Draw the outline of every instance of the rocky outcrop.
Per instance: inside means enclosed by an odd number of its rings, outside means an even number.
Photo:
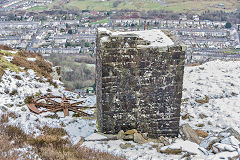
[[[134,142],[140,144],[142,144],[147,143],[147,139],[146,141],[140,133],[134,133]]]
[[[180,132],[182,139],[191,141],[192,142],[199,144],[201,143],[201,141],[198,135],[195,130],[193,130],[189,124],[185,124],[180,127]]]

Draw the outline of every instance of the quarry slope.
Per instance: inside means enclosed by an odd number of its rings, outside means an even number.
[[[205,138],[201,137],[201,144],[194,143],[188,140],[183,140],[181,136],[177,138],[165,138],[168,142],[165,144],[157,140],[148,141],[148,143],[142,144],[138,144],[132,141],[115,140],[105,141],[88,141],[90,140],[104,139],[106,136],[99,133],[94,133],[97,128],[97,124],[94,118],[90,119],[82,117],[73,117],[73,112],[70,112],[70,116],[64,117],[63,112],[52,113],[48,112],[38,115],[30,112],[26,104],[26,98],[30,96],[36,96],[50,93],[61,96],[64,94],[78,101],[83,100],[85,106],[95,106],[95,95],[82,97],[65,89],[59,80],[55,80],[51,73],[52,71],[52,65],[40,56],[36,54],[19,51],[0,49],[0,109],[1,125],[8,126],[15,126],[21,129],[23,133],[14,127],[6,128],[10,131],[10,136],[16,134],[24,134],[37,139],[24,139],[12,140],[12,144],[19,141],[19,146],[17,150],[23,153],[28,153],[26,157],[21,159],[44,159],[37,150],[33,149],[36,144],[40,149],[48,141],[51,145],[68,144],[65,140],[69,139],[72,144],[77,144],[87,148],[94,149],[120,156],[123,156],[130,160],[151,159],[183,159],[187,157],[194,159],[221,159],[238,158],[240,154],[240,140],[236,132],[240,133],[240,112],[239,108],[240,92],[240,61],[214,61],[208,62],[199,66],[186,66],[184,73],[183,93],[181,113],[182,117],[180,125],[189,124],[193,129],[200,130],[207,134]],[[56,134],[57,138],[52,135],[48,135],[48,140],[44,136],[47,131]],[[182,151],[177,153],[166,153],[173,150]],[[50,155],[51,148],[47,148],[48,152],[44,151]],[[60,159],[64,159],[64,157],[59,157],[60,154],[54,158]],[[88,112],[93,113],[94,109],[88,110]],[[24,141],[28,141],[32,143],[24,144]],[[0,138],[1,144],[4,140]],[[48,128],[59,128],[57,129],[50,129]],[[69,158],[70,154],[65,157]],[[83,142],[83,138],[87,141]]]

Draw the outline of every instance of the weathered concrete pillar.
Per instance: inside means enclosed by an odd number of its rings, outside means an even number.
[[[162,135],[167,136],[177,136],[179,131],[180,108],[182,93],[182,88],[184,68],[185,49],[180,45],[173,41],[159,30],[124,32],[112,32],[105,29],[99,29],[97,35],[97,58],[96,75],[98,122],[101,132],[108,133],[116,133],[121,130],[136,129],[140,132],[148,133],[149,137],[157,138]]]

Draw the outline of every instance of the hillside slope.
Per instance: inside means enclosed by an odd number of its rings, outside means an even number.
[[[214,11],[215,10],[220,10],[224,11],[229,12],[233,11],[240,7],[240,3],[236,0],[217,0],[213,1],[205,0],[197,0],[199,1],[191,0],[114,0],[106,1],[108,0],[103,1],[97,0],[71,0],[70,2],[64,5],[64,7],[69,8],[77,8],[83,10],[119,10],[124,9],[148,11],[149,10],[166,10],[176,12],[202,12],[208,10]],[[55,2],[58,3],[58,1]]]
[[[52,64],[45,60],[39,55],[34,53],[23,51],[16,51],[4,46],[0,46],[0,130],[0,159],[9,159],[13,160],[18,159],[70,159],[74,160],[83,159],[105,159],[109,160],[116,159],[124,159],[109,154],[96,151],[81,147],[78,143],[82,137],[85,137],[93,133],[96,128],[96,121],[94,118],[82,117],[75,117],[71,111],[69,116],[65,117],[62,111],[56,113],[50,112],[45,112],[41,114],[36,114],[30,111],[26,104],[31,102],[33,98],[37,98],[41,96],[50,94],[61,97],[64,95],[69,98],[72,97],[71,103],[81,101],[83,106],[93,107],[95,103],[95,96],[82,97],[72,92],[66,91],[59,80],[55,80],[52,71]],[[89,113],[94,113],[94,108],[86,110]]]
[[[94,105],[96,104],[95,95],[83,97],[64,89],[61,82],[53,79],[51,72],[52,65],[37,54],[20,51],[9,50],[8,48],[0,49],[0,68],[1,72],[0,85],[0,159],[16,159],[20,158],[25,159],[70,159],[74,160],[81,159],[102,159],[106,160],[119,159],[125,159],[125,157],[130,160],[161,159],[212,159],[232,159],[236,160],[240,158],[240,109],[239,101],[240,99],[240,61],[212,61],[199,66],[189,67],[185,67],[183,90],[183,96],[181,110],[181,128],[187,124],[192,127],[199,137],[197,142],[191,139],[185,139],[182,134],[175,138],[160,137],[159,139],[147,139],[143,144],[139,144],[134,140],[125,141],[121,139],[101,140],[110,136],[99,133],[95,133],[98,127],[95,117],[86,117],[76,116],[71,111],[69,116],[65,117],[63,112],[45,112],[41,114],[36,114],[30,111],[27,106],[29,96],[39,97],[41,95],[46,95],[50,93],[57,96],[65,95],[73,99],[71,103],[83,101],[82,105],[89,107],[85,111],[89,113],[95,113]],[[105,151],[114,155],[104,153]]]

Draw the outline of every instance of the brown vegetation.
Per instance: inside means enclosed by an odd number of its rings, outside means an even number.
[[[25,104],[29,104],[34,100],[34,96],[32,94],[31,96],[27,96],[24,101]]]
[[[0,159],[7,159],[12,160],[19,159],[20,153],[14,151],[14,149],[28,145],[30,145],[33,147],[33,151],[43,160],[70,160],[68,159],[75,160],[125,160],[125,158],[115,156],[110,154],[88,149],[80,146],[82,144],[72,145],[68,138],[64,138],[63,136],[68,134],[65,130],[61,128],[52,128],[45,126],[41,129],[45,133],[35,138],[31,135],[25,134],[19,127],[10,125],[4,125],[2,122],[0,125]],[[9,151],[13,151],[10,155]],[[23,154],[23,158],[21,159],[25,159]]]
[[[1,67],[0,69],[0,82],[1,80],[1,79],[5,72]]]
[[[6,159],[7,160],[17,160],[18,156],[18,154],[19,153],[15,152],[10,153],[8,152],[14,148],[14,145],[10,143],[10,139],[9,141],[10,138],[6,135],[4,135],[1,131],[0,129],[0,159],[2,160]]]
[[[96,63],[93,57],[87,56],[83,56],[64,54],[51,54],[50,57],[47,57],[49,61],[50,61],[56,66],[61,66],[61,76],[66,87],[72,90],[86,87],[94,85],[95,81],[95,69],[93,65],[88,65],[88,62],[92,64],[92,63]]]
[[[1,66],[0,69],[0,82],[1,80],[1,79],[5,72],[3,68]],[[0,60],[2,56],[0,53]]]
[[[10,94],[10,96],[13,96],[18,94],[18,92],[15,88]]]
[[[209,102],[209,97],[207,96],[205,96],[205,99],[201,99],[195,100],[197,103],[204,104]]]
[[[0,49],[5,50],[12,50],[14,49],[10,47],[5,45],[0,45]]]
[[[94,64],[95,64],[96,60],[96,59],[90,56],[77,56],[76,55],[75,62],[81,63]]]
[[[56,89],[57,85],[54,81],[53,83],[53,79],[51,75],[52,71],[52,67],[53,67],[52,63],[51,63],[47,61],[40,55],[32,52],[24,51],[19,51],[18,54],[14,55],[14,59],[13,59],[12,63],[20,67],[24,67],[26,71],[28,69],[33,69],[37,74],[38,76],[42,78],[43,77],[47,78],[49,83],[55,87]],[[28,61],[27,58],[36,58],[36,61]]]
[[[14,57],[14,58],[12,62],[14,64],[21,67],[25,67],[25,69],[32,69],[38,73],[39,74],[38,76],[42,77],[42,76],[47,78],[52,79],[52,76],[50,74],[52,71],[52,64],[48,62],[40,55],[35,53],[25,51],[22,51],[18,52]],[[34,58],[36,58],[36,60],[35,62],[29,61],[27,61],[27,57],[28,59],[29,57]]]
[[[8,115],[6,114],[2,114],[1,117],[0,123],[3,124],[4,123],[8,123],[9,122]]]

